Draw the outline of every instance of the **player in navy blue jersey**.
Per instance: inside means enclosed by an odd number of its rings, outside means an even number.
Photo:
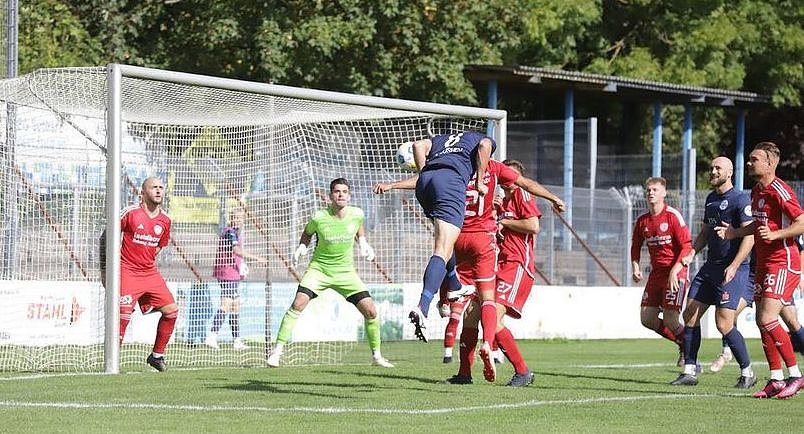
[[[790,304],[785,304],[781,313],[781,317],[787,326],[791,338],[791,342],[795,350],[804,356],[804,329],[798,319],[798,311],[792,299]],[[797,246],[799,251],[799,258],[801,265],[804,265],[804,235],[799,235],[795,240]],[[804,278],[799,283],[799,295],[804,294]]]
[[[455,262],[453,255],[453,248],[463,225],[464,219],[467,189],[470,179],[477,173],[475,187],[478,195],[482,197],[489,193],[483,181],[490,157],[496,148],[496,142],[480,132],[466,131],[461,133],[436,136],[414,142],[413,148],[416,167],[421,168],[416,185],[416,198],[434,225],[434,249],[424,273],[422,293],[418,305],[411,310],[409,317],[419,335],[434,295],[438,292],[442,282],[449,274],[455,281],[450,284],[450,289],[460,289],[460,284],[454,274]],[[456,296],[462,294],[450,294]]]
[[[695,240],[692,252],[681,261],[686,267],[697,252],[708,246],[707,260],[698,272],[690,287],[687,305],[684,310],[684,370],[671,385],[697,385],[697,357],[701,342],[700,319],[711,305],[716,306],[716,326],[731,349],[741,369],[741,375],[735,387],[745,389],[752,387],[757,381],[753,371],[743,336],[734,325],[737,313],[753,302],[753,284],[749,271],[749,258],[754,244],[753,235],[727,240],[721,239],[714,229],[724,222],[736,228],[749,225],[753,221],[750,195],[746,192],[735,190],[731,178],[733,174],[733,164],[727,157],[716,157],[710,164],[710,184],[714,189],[706,198],[702,229]]]

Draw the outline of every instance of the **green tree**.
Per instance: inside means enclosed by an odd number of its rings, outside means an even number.
[[[801,94],[804,89],[804,73],[801,60],[804,56],[804,31],[800,24],[804,18],[804,5],[799,1],[766,2],[751,0],[729,1],[722,0],[692,1],[604,0],[602,4],[603,16],[599,33],[606,42],[606,50],[582,68],[590,72],[734,90],[747,90],[769,95],[776,106],[802,106]],[[734,136],[732,115],[721,110],[696,111],[694,139],[700,161],[705,162],[713,156],[732,146]],[[684,109],[673,107],[665,110],[666,129],[665,142],[670,152],[678,151],[681,141],[680,127]],[[644,150],[649,146],[651,107],[644,107],[642,121]]]
[[[605,48],[605,41],[598,30],[602,24],[603,15],[599,0],[548,0],[536,2],[524,0],[517,6],[518,16],[524,32],[513,58],[509,56],[505,59],[509,63],[574,70],[580,69],[596,58]]]
[[[454,103],[476,103],[476,96],[472,87],[463,75],[463,65],[475,63],[501,63],[507,51],[515,47],[519,39],[517,28],[521,27],[517,16],[516,1],[499,1],[493,2],[426,0],[406,1],[392,0],[384,1],[346,0],[335,3],[296,0],[285,2],[265,19],[256,37],[260,55],[260,67],[271,80],[300,86],[315,87],[367,94]]]
[[[108,61],[151,66],[299,86],[433,101],[475,103],[477,95],[463,75],[463,65],[473,63],[500,63],[511,56],[518,43],[523,24],[518,12],[521,1],[507,0],[488,2],[433,0],[400,1],[343,0],[335,2],[298,0],[278,1],[235,0],[224,2],[184,0],[167,4],[161,0],[128,1],[122,0],[64,0],[83,21],[89,32],[101,39]]]
[[[804,56],[804,29],[800,26],[804,16],[804,5],[799,1],[764,2],[753,0],[730,1],[722,0],[696,1],[629,1],[605,0],[603,6],[604,15],[601,34],[609,43],[606,53],[591,61],[586,69],[594,72],[729,89],[745,89],[770,95],[776,105],[801,105],[801,94],[804,89],[804,72],[801,61]]]
[[[21,73],[43,66],[94,65],[115,62],[338,91],[450,103],[478,104],[478,94],[462,73],[466,64],[516,64],[553,67],[683,84],[751,91],[769,95],[777,107],[801,107],[804,87],[804,4],[799,0],[541,0],[490,0],[481,2],[464,0],[228,0],[34,0],[22,3],[20,37]],[[702,161],[733,143],[733,113],[715,110],[695,110],[695,143]],[[665,110],[665,142],[672,153],[680,148],[682,108],[670,107]],[[643,149],[648,148],[652,107],[642,106]]]
[[[56,67],[96,65],[102,63],[103,53],[99,40],[91,36],[79,18],[72,13],[63,3],[57,0],[33,0],[20,3],[19,18],[19,58],[18,73],[23,74],[44,67]]]

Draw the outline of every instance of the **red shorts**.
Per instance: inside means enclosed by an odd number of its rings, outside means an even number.
[[[158,272],[134,275],[121,270],[120,303],[119,301],[121,315],[130,315],[133,311],[135,305],[139,301],[141,312],[146,313],[152,309],[158,309],[164,306],[175,303],[175,301],[164,280]]]
[[[519,262],[503,262],[499,264],[499,270],[497,274],[496,302],[505,306],[507,315],[518,320],[522,315],[522,309],[531,292],[534,279]]]
[[[641,306],[646,307],[660,307],[664,310],[668,310],[681,311],[684,300],[689,284],[687,266],[681,269],[678,274],[679,282],[679,291],[671,291],[668,283],[670,267],[666,268],[654,268],[650,274],[643,293]]]
[[[470,281],[474,281],[478,291],[493,290],[495,282],[497,254],[496,236],[492,233],[478,232],[467,232],[459,235],[454,248],[456,257],[458,274]]]
[[[754,280],[754,295],[755,301],[763,297],[778,299],[784,302],[788,303],[792,301],[793,295],[800,282],[801,275],[789,270],[786,264],[767,264],[764,266],[758,266],[756,272]]]

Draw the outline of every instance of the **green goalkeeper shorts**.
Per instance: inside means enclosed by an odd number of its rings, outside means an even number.
[[[308,268],[301,279],[300,286],[308,289],[319,295],[329,287],[347,299],[354,294],[364,291],[368,291],[367,287],[354,270],[347,272],[340,272],[333,276],[328,275],[321,271],[315,268]]]

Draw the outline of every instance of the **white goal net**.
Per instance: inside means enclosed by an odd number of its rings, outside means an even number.
[[[165,209],[173,221],[171,244],[159,254],[158,265],[181,309],[167,355],[169,367],[263,366],[283,314],[290,304],[307,262],[294,269],[289,261],[305,223],[315,211],[327,205],[329,181],[344,176],[352,184],[352,204],[364,209],[367,238],[376,250],[376,260],[370,263],[356,256],[355,263],[379,307],[383,341],[412,337],[405,315],[420,287],[422,269],[431,251],[432,233],[411,191],[373,196],[372,184],[406,177],[395,165],[394,154],[399,143],[441,133],[471,129],[505,131],[504,112],[297,89],[138,68],[123,67],[120,91],[120,205],[138,204],[139,186],[147,176],[158,176],[166,185]],[[0,81],[0,178],[0,371],[102,371],[109,354],[106,335],[105,294],[99,278],[99,236],[108,222],[104,205],[114,192],[107,191],[107,74],[113,67],[40,70],[15,79]],[[291,364],[334,364],[363,338],[363,322],[356,310],[335,295],[313,301],[300,318],[282,363]],[[242,231],[245,250],[268,259],[268,265],[249,262],[250,272],[240,284],[240,332],[248,348],[235,351],[228,319],[218,333],[218,350],[203,345],[220,300],[220,287],[211,274],[218,238],[230,212],[239,207],[246,211]],[[143,366],[154,338],[159,313],[142,316],[135,312],[119,354],[119,366]],[[432,328],[438,331],[440,320],[435,318]]]

